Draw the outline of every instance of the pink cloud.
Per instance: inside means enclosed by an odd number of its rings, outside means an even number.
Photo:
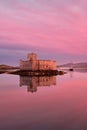
[[[87,32],[87,18],[82,7],[81,8],[82,1],[80,1],[80,3],[75,3],[72,5],[65,4],[65,5],[61,3],[58,5],[59,4],[55,2],[57,1],[50,1],[54,4],[53,5],[47,2],[47,6],[45,1],[43,2],[38,0],[38,3],[31,4],[31,6],[26,3],[19,2],[17,1],[14,3],[10,3],[9,7],[10,7],[9,11],[4,10],[0,12],[0,18],[1,16],[0,23],[0,42],[4,42],[8,41],[11,45],[15,43],[15,47],[18,43],[20,46],[22,45],[27,46],[29,45],[41,47],[55,50],[57,49],[61,49],[65,52],[70,53],[75,53],[77,54],[82,53],[87,54],[86,47],[87,49],[87,43],[86,45],[87,40],[86,36]],[[58,6],[59,8],[57,8],[57,4]],[[41,8],[42,5],[42,10]]]

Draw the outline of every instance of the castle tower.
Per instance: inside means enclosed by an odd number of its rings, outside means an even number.
[[[33,53],[29,53],[27,56],[28,61],[37,61],[38,59],[37,54]]]

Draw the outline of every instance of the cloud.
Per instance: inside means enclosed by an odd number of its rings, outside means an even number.
[[[15,0],[17,1],[12,0],[4,1],[1,0],[0,3],[0,46],[1,48],[3,43],[4,47],[10,47],[10,49],[17,46],[20,48],[24,46],[24,49],[28,47],[33,46],[33,48],[41,48],[52,51],[52,50],[57,52],[57,50],[61,50],[63,52],[74,54],[87,54],[86,47],[87,49],[87,37],[86,39],[87,33],[87,24],[86,7],[84,10],[85,5],[85,1],[74,1],[62,0],[61,2],[56,0],[44,1],[40,0],[34,1],[28,0],[30,1],[25,0],[19,1],[21,0]]]

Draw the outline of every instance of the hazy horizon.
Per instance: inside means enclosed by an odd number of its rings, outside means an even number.
[[[81,58],[81,55],[76,55],[78,56],[74,55],[66,54],[67,55],[63,54],[60,54],[62,53],[58,54],[56,52],[52,54],[53,53],[49,54],[51,53],[47,54],[49,53],[42,51],[44,52],[38,51],[32,51],[24,50],[20,50],[10,49],[12,50],[6,49],[2,49],[0,56],[0,64],[16,65],[19,65],[19,60],[21,59],[26,60],[27,58],[27,54],[32,52],[37,53],[39,59],[44,59],[48,60],[46,59],[52,60],[56,60],[58,65],[62,64],[71,63],[71,62],[75,63],[82,62],[87,62],[86,58],[87,57],[83,55]]]

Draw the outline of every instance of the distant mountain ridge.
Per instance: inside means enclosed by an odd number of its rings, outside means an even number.
[[[87,68],[87,63],[85,62],[82,62],[78,63],[69,63],[56,66],[59,67],[71,67],[72,66],[74,68]],[[13,69],[19,69],[19,67],[17,66],[13,66],[2,64],[0,66],[0,70],[4,70]]]
[[[81,68],[79,67],[83,68],[87,68],[87,63],[85,62],[80,63],[82,62],[78,63],[69,63],[57,66],[60,67],[71,67],[72,66],[74,68]]]
[[[10,65],[1,64],[0,66],[0,70],[4,70],[11,69],[18,69],[20,67],[8,66]]]

